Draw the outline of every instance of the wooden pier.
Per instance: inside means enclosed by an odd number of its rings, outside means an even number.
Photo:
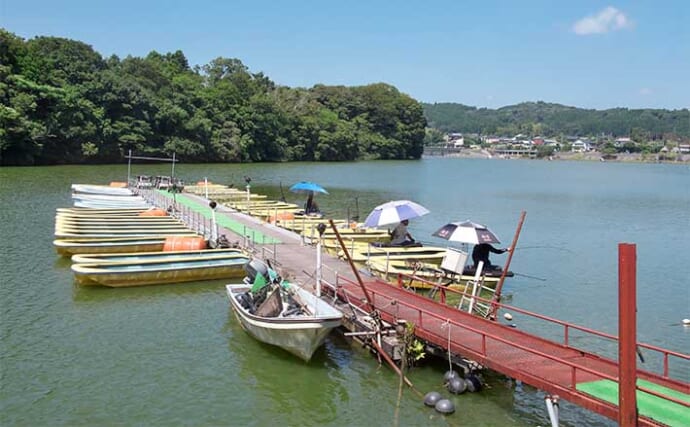
[[[632,415],[639,426],[688,425],[690,418],[690,384],[669,377],[669,364],[689,365],[690,355],[679,353],[640,343],[636,347],[658,354],[663,361],[663,372],[659,373],[633,368],[633,382],[622,374],[618,362],[573,347],[568,335],[574,331],[618,342],[616,337],[512,307],[509,310],[561,327],[563,331],[562,340],[557,342],[532,335],[507,325],[475,316],[406,289],[392,285],[382,280],[361,274],[344,261],[326,254],[321,254],[321,268],[317,269],[317,251],[321,248],[299,235],[251,216],[219,206],[214,213],[219,224],[219,233],[227,235],[230,241],[237,241],[256,256],[268,261],[283,277],[315,292],[319,273],[323,297],[337,304],[345,314],[344,325],[349,336],[375,338],[374,347],[382,348],[393,359],[400,360],[402,345],[395,332],[395,326],[402,322],[414,324],[414,335],[429,346],[449,355],[465,370],[481,367],[486,367],[545,391],[551,400],[561,398],[620,422]],[[207,221],[211,213],[206,198],[188,194],[177,194],[175,202],[181,205],[182,218],[187,220],[201,213]],[[157,205],[166,208],[170,202],[170,196],[157,192],[151,195]],[[621,390],[621,395],[628,397],[628,403],[619,406],[618,386],[627,384],[629,388]],[[630,395],[636,396],[636,405],[629,406]],[[624,359],[629,370],[630,357]]]

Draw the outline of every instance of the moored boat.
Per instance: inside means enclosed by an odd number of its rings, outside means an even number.
[[[370,260],[387,260],[420,261],[427,263],[440,264],[446,254],[446,248],[433,246],[399,246],[366,244],[368,245],[357,245],[350,254],[352,261],[355,262],[364,263]],[[344,257],[343,251],[339,251],[339,256]]]
[[[257,259],[246,265],[249,275],[243,283],[226,285],[226,291],[235,316],[245,331],[259,341],[282,348],[287,351],[308,362],[332,329],[340,326],[342,319],[342,312],[315,295],[293,284],[282,280]]]
[[[149,237],[108,238],[98,239],[60,239],[54,240],[53,244],[58,254],[64,256],[70,256],[78,254],[117,253],[155,251],[159,251],[163,249],[165,243],[166,237],[153,236]]]
[[[474,279],[474,269],[470,267],[464,267],[462,275],[442,268],[436,264],[407,260],[371,259],[365,264],[371,273],[391,283],[397,283],[400,279],[406,286],[419,289],[429,289],[433,287],[429,282],[450,287],[459,290],[463,290],[469,281]],[[481,277],[485,287],[494,288],[500,279],[502,270],[485,270]],[[505,277],[513,277],[513,272],[507,271]]]
[[[100,185],[82,184],[72,184],[71,188],[74,193],[81,194],[107,195],[110,196],[133,196],[134,194],[130,189],[113,186]]]
[[[130,224],[126,223],[110,224],[112,223],[76,224],[70,224],[56,223],[55,230],[59,232],[86,233],[99,233],[108,232],[117,233],[131,231],[161,231],[161,234],[166,231],[189,230],[188,226],[182,222],[176,221],[177,222],[144,224],[138,223],[134,223]]]
[[[99,285],[111,287],[122,287],[163,284],[234,278],[238,278],[244,276],[244,266],[250,258],[242,254],[234,254],[221,258],[201,259],[191,259],[176,261],[147,261],[123,263],[76,263],[71,266],[76,282],[82,285]]]
[[[106,208],[102,209],[88,208],[72,207],[70,208],[57,208],[56,211],[58,215],[65,215],[77,217],[135,217],[140,216],[142,212],[153,209],[149,207],[143,208]]]
[[[180,236],[184,235],[186,236],[196,234],[191,230],[183,228],[177,229],[163,229],[153,230],[141,229],[106,231],[100,231],[92,230],[88,231],[72,230],[60,230],[55,232],[55,237],[59,239],[73,239],[77,238],[84,239],[96,239],[122,237],[140,237],[163,236],[173,235]]]
[[[72,257],[72,262],[77,263],[87,263],[116,264],[121,263],[144,262],[179,261],[202,259],[212,259],[225,258],[236,255],[246,255],[241,249],[233,248],[225,249],[209,249],[174,251],[159,251],[137,252],[110,254],[106,253],[98,254],[77,254]]]

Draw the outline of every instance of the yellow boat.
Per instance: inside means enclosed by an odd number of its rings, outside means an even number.
[[[474,279],[474,272],[470,269],[465,269],[461,275],[455,274],[447,270],[442,269],[439,265],[421,262],[398,260],[392,260],[379,259],[367,261],[366,265],[369,271],[373,274],[391,283],[398,283],[399,277],[407,286],[419,289],[429,289],[433,287],[429,282],[440,284],[449,284],[453,289],[464,290],[467,284],[467,282]],[[485,273],[482,278],[485,287],[494,289],[500,278],[501,274],[501,270],[492,270]],[[506,272],[506,277],[513,277],[513,272]],[[424,280],[416,280],[416,278],[422,279]]]
[[[71,266],[76,282],[81,285],[98,285],[112,287],[124,287],[197,281],[238,278],[244,277],[245,273],[244,265],[249,261],[248,257],[242,254],[234,254],[223,257],[200,257],[180,260],[158,261],[146,261],[123,263],[78,263]]]
[[[375,242],[384,244],[390,242],[390,236],[388,232],[384,230],[370,229],[353,229],[346,228],[337,230],[341,238],[348,249],[351,253],[355,247]],[[332,230],[327,229],[321,238],[321,242],[324,248],[331,254],[336,256],[341,249],[341,246]],[[306,238],[308,238],[315,242],[319,240],[318,232],[305,232],[301,234]]]
[[[71,256],[77,254],[120,253],[136,252],[159,251],[163,250],[167,236],[152,235],[150,236],[95,238],[57,239],[52,241],[57,253],[62,256]],[[180,235],[180,237],[197,237],[197,234],[191,233],[187,235]]]
[[[169,251],[157,251],[135,252],[123,253],[77,254],[73,255],[71,259],[73,263],[90,263],[113,264],[125,264],[135,262],[152,262],[192,260],[201,258],[208,259],[227,258],[228,256],[243,255],[248,255],[239,248],[227,248],[225,249],[207,249],[191,250]]]
[[[298,233],[306,232],[308,235],[313,229],[316,236],[317,234],[316,227],[320,224],[326,225],[327,229],[332,231],[330,227],[330,223],[328,218],[323,218],[300,215],[293,215],[293,218],[279,218],[276,220],[271,216],[268,220],[278,226]],[[342,219],[338,219],[333,221],[334,223],[339,229],[350,228],[347,221]],[[353,223],[356,228],[358,224]]]
[[[431,246],[391,246],[367,244],[365,245],[358,245],[354,247],[354,250],[350,251],[350,256],[354,262],[365,263],[370,260],[398,260],[421,261],[427,263],[440,265],[446,253],[446,248]],[[338,253],[339,257],[343,258],[344,254],[340,250]]]
[[[151,229],[141,228],[143,229],[119,230],[72,230],[62,229],[54,233],[55,237],[59,239],[74,239],[79,238],[83,239],[96,238],[129,237],[162,236],[172,235],[179,236],[185,235],[186,236],[195,234],[192,230],[183,228],[175,229]]]

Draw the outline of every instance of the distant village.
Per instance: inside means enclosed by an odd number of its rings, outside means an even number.
[[[673,140],[638,142],[629,137],[610,137],[604,136],[593,138],[585,138],[577,136],[564,136],[557,138],[549,138],[540,136],[530,137],[520,134],[511,137],[505,136],[496,136],[467,133],[446,133],[442,143],[425,147],[425,154],[437,155],[439,150],[446,150],[450,153],[465,150],[483,150],[494,155],[508,157],[520,157],[541,158],[570,153],[579,153],[592,155],[598,153],[602,159],[614,159],[621,155],[633,154],[637,153],[651,158],[647,160],[677,160],[684,161],[686,156],[690,154],[690,142],[679,140]]]

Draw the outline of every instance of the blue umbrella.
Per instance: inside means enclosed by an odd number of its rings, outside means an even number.
[[[398,200],[385,203],[374,208],[363,224],[368,227],[377,227],[400,222],[403,220],[419,217],[430,213],[426,208],[414,202],[407,200]]]
[[[290,189],[291,192],[300,193],[320,193],[329,194],[324,188],[317,184],[312,182],[305,181],[301,181],[293,185]]]

